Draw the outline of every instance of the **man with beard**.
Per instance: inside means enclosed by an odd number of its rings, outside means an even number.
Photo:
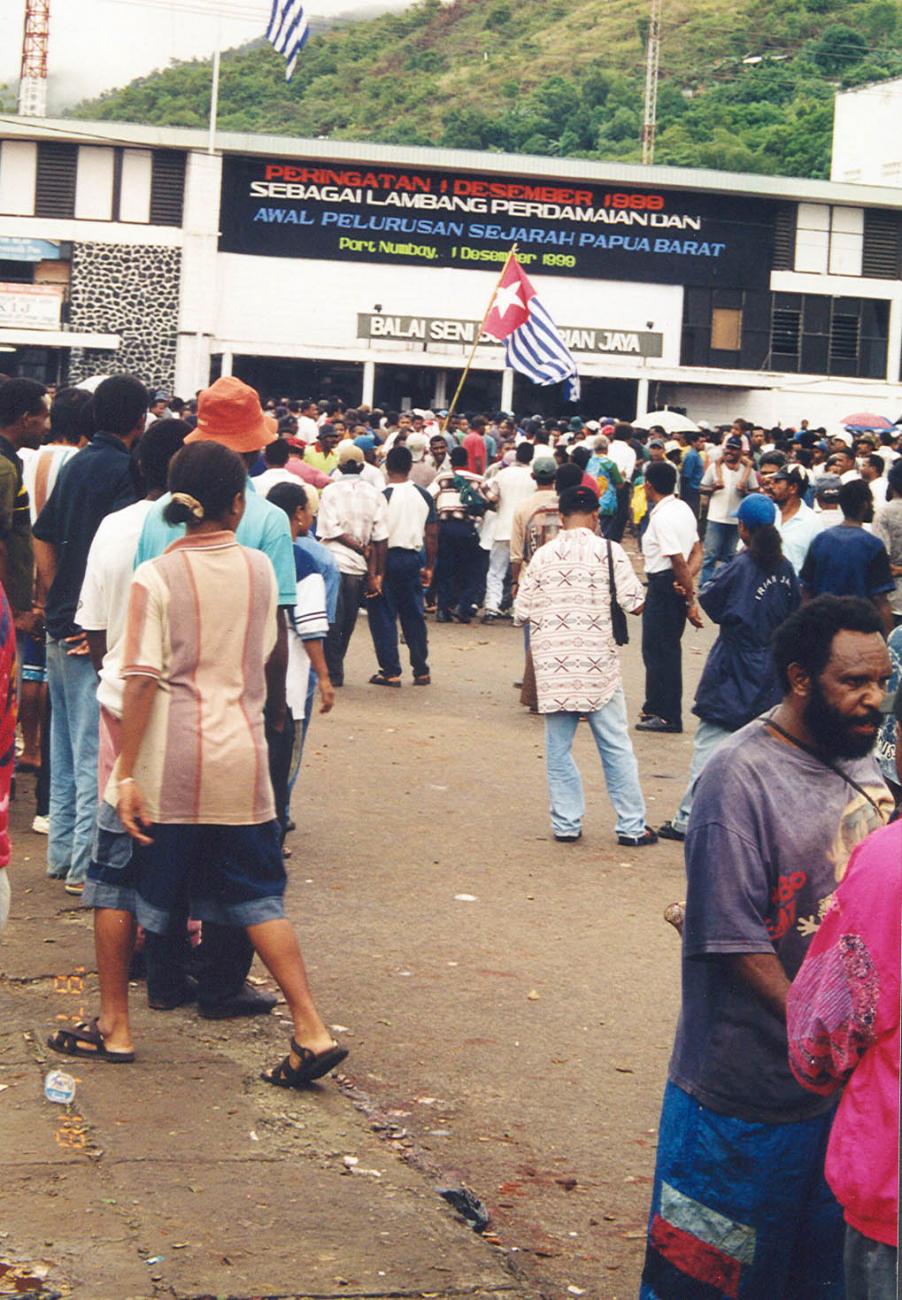
[[[893,802],[870,751],[876,739],[890,663],[879,616],[870,601],[825,595],[801,607],[774,634],[774,662],[784,695],[779,706],[743,727],[713,755],[697,783],[685,848],[688,887],[683,938],[681,1011],[664,1099],[641,1298],[743,1296],[745,1300],[792,1300],[843,1295],[842,1214],[822,1175],[835,1100],[810,1094],[797,1083],[788,1066],[786,995],[857,843],[889,819]]]

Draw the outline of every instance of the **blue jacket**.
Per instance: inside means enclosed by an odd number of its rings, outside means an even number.
[[[778,703],[782,696],[771,654],[770,643],[773,632],[801,604],[800,586],[791,564],[783,558],[772,573],[764,572],[748,551],[743,551],[720,569],[712,581],[706,584],[699,593],[699,603],[707,615],[720,626],[720,633],[710,652],[698,686],[693,712],[705,721],[730,731],[735,731]]]

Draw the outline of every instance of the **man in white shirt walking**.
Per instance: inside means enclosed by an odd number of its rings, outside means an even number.
[[[743,497],[758,486],[751,458],[744,454],[741,436],[731,435],[724,443],[722,456],[706,470],[701,483],[701,494],[709,499],[701,581],[701,586],[712,579],[719,562],[727,562],[735,554],[738,541],[738,528],[736,513]]]
[[[504,585],[511,561],[511,536],[514,513],[518,505],[534,492],[535,484],[530,467],[535,449],[528,443],[521,443],[516,450],[514,463],[500,470],[495,477],[486,481],[483,494],[496,506],[493,535],[486,584],[485,612],[482,619],[482,623],[492,623],[503,617],[502,610]]]
[[[563,490],[559,499],[561,530],[554,539],[538,548],[523,574],[515,604],[516,618],[529,623],[531,648],[534,660],[539,711],[545,718],[546,764],[554,839],[571,843],[581,838],[585,804],[581,776],[570,751],[581,715],[586,717],[601,758],[609,795],[616,813],[615,829],[620,845],[642,847],[656,843],[657,835],[646,826],[644,801],[630,738],[612,616],[613,599],[624,611],[640,613],[643,601],[642,587],[620,545],[598,537],[598,498],[590,489],[580,486]]]
[[[701,566],[702,554],[695,517],[687,504],[674,496],[678,474],[672,463],[666,461],[647,465],[645,472],[645,490],[650,510],[642,544],[648,586],[643,614],[642,651],[646,672],[646,696],[637,730],[676,734],[682,731],[682,685],[681,640],[687,618],[695,626],[701,626],[701,619],[695,599],[695,578]]]

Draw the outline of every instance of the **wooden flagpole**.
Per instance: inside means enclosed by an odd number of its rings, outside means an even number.
[[[511,248],[503,264],[502,268],[475,336],[473,344],[462,375],[452,399],[440,430],[443,436],[445,434],[473,362],[477,348],[480,342],[485,323],[492,309],[497,293],[511,260],[516,255],[518,245],[514,243]]]

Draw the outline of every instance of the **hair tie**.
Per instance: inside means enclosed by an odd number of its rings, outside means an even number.
[[[175,492],[171,494],[172,499],[182,505],[198,520],[202,520],[206,514],[203,506],[196,498],[189,494],[181,492]]]

